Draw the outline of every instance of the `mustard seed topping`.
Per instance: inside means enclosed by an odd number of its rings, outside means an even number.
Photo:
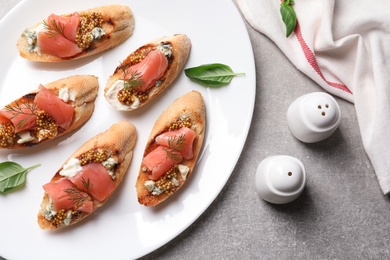
[[[8,122],[1,125],[0,126],[0,146],[2,147],[6,147],[13,144],[14,142],[15,137],[14,128],[13,124],[10,122]]]
[[[110,154],[108,150],[100,148],[92,150],[91,150],[82,154],[78,157],[81,166],[91,163],[96,162],[96,163],[100,163],[107,160],[109,158]]]
[[[161,190],[164,190],[164,192],[170,195],[174,193],[174,192],[177,188],[174,184],[172,180],[174,177],[175,179],[177,175],[176,168],[177,170],[177,166],[174,166],[164,175],[158,180],[156,182],[156,187]]]
[[[92,12],[94,13],[82,15],[80,17],[80,25],[78,28],[76,38],[76,42],[78,45],[80,49],[85,50],[85,49],[89,48],[93,40],[92,36],[91,38],[91,33],[94,28],[97,27],[101,28],[103,25],[104,21],[102,15],[98,13]]]
[[[57,135],[58,131],[58,126],[54,119],[46,112],[43,110],[39,110],[36,114],[36,135],[39,139],[40,140],[47,139],[51,139],[55,137]]]
[[[179,129],[183,127],[191,128],[192,124],[191,119],[187,117],[185,118],[179,118],[175,121],[169,126],[168,131],[174,131]]]
[[[66,217],[66,211],[63,209],[62,209],[50,220],[52,224],[56,227],[60,227],[63,223],[63,221]]]
[[[143,46],[136,51],[131,54],[130,55],[127,60],[127,66],[131,66],[140,62],[152,51],[156,49],[156,47],[152,46]]]
[[[138,98],[141,103],[145,102],[148,98],[148,94],[144,93],[138,92],[133,88],[127,88],[120,90],[118,93],[118,99],[121,103],[126,105],[130,105],[135,102],[135,98]]]
[[[67,216],[67,211],[63,209],[61,209],[50,221],[55,227],[59,227],[63,225],[64,223],[64,221]],[[71,214],[71,219],[76,218],[78,217],[81,212],[79,211],[72,211]]]

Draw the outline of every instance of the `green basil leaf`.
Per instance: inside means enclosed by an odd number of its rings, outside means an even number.
[[[280,12],[284,23],[286,28],[286,37],[289,37],[294,30],[296,26],[296,14],[292,6],[284,3],[282,3],[280,7]]]
[[[186,69],[184,71],[186,76],[192,80],[204,86],[217,88],[223,86],[228,85],[235,76],[241,75],[245,75],[245,73],[236,73],[228,66],[223,64],[217,63],[212,64],[208,64]]]
[[[26,175],[28,171],[39,166],[40,166],[40,164],[27,168],[26,169],[14,162],[8,161],[0,163],[0,193],[7,192],[12,190],[26,183]]]

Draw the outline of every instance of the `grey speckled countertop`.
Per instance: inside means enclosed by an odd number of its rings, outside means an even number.
[[[337,98],[342,112],[342,120],[338,130],[327,140],[313,144],[304,144],[293,137],[287,128],[286,113],[288,106],[298,97],[309,92],[323,91],[319,86],[297,70],[269,39],[258,33],[247,25],[253,48],[256,62],[257,80],[256,102],[250,132],[242,154],[227,184],[217,198],[195,223],[166,245],[144,257],[144,259],[390,259],[390,238],[388,234],[390,219],[390,199],[381,193],[374,171],[363,149],[353,104]],[[255,191],[254,181],[257,166],[266,157],[278,154],[291,155],[301,160],[305,166],[308,180],[304,193],[295,201],[284,205],[272,205],[259,198]],[[20,0],[1,0],[0,18],[2,18]]]

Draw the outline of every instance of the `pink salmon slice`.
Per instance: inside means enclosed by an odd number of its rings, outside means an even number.
[[[105,200],[113,191],[115,188],[115,184],[113,180],[109,174],[104,166],[100,163],[90,163],[83,166],[81,171],[74,176],[69,179],[81,190],[87,192],[96,199],[101,202]]]
[[[159,146],[154,150],[152,151],[144,157],[142,162],[145,167],[153,173],[148,177],[152,180],[157,180],[169,170],[174,166],[178,164],[182,161],[182,157],[180,152],[172,150],[166,147]]]
[[[47,89],[42,85],[39,86],[39,91],[34,100],[39,108],[47,112],[54,119],[57,124],[65,130],[69,128],[72,122],[74,114],[74,107],[69,104],[65,103],[64,101]]]
[[[140,73],[143,84],[136,89],[141,92],[145,92],[155,84],[157,80],[163,76],[165,71],[168,66],[168,61],[164,54],[159,50],[156,49],[150,52],[141,62],[134,65],[130,67],[127,75],[127,79],[131,77],[135,73]]]
[[[44,185],[43,186],[44,190],[50,197],[52,201],[54,210],[58,212],[60,210],[76,209],[87,213],[91,213],[94,208],[93,202],[88,194],[77,189],[69,179],[65,178],[62,178],[55,182],[50,182]],[[73,191],[76,197],[72,197],[76,199],[72,199],[71,191]],[[81,203],[78,205],[77,200]]]
[[[168,147],[177,147],[177,149],[182,155],[184,159],[191,159],[193,156],[193,142],[196,137],[196,135],[195,131],[191,129],[186,127],[183,127],[179,129],[178,130],[166,132],[161,134],[155,138],[156,143],[163,146]]]

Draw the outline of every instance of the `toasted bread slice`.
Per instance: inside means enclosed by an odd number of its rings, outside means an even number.
[[[91,196],[89,202],[91,207],[89,212],[80,211],[81,205],[77,205],[77,197],[71,195],[81,191],[75,186],[65,191],[69,195],[69,199],[74,201],[74,207],[60,210],[53,212],[52,198],[45,191],[38,216],[38,224],[43,229],[53,230],[69,226],[77,223],[84,219],[98,208],[104,205],[109,198],[122,181],[129,167],[133,155],[133,151],[137,137],[136,129],[134,125],[127,121],[120,121],[112,126],[104,132],[97,135],[86,142],[72,155],[68,159],[52,178],[49,183],[56,183],[65,179],[72,180],[69,174],[63,174],[62,171],[67,164],[75,158],[79,160],[80,164],[84,167],[89,164],[94,163],[105,165],[106,161],[113,160],[117,162],[108,166],[103,166],[108,170],[98,173],[109,175],[108,181],[103,183],[104,186],[113,185],[113,190],[108,194],[106,198],[98,200],[91,195],[93,186],[98,184],[89,179],[87,180],[91,189],[86,188],[86,192]]]
[[[115,70],[108,80],[104,92],[105,98],[116,110],[129,111],[137,109],[148,104],[162,92],[171,85],[183,68],[189,56],[191,45],[190,39],[185,34],[175,34],[177,35],[163,37],[152,41],[142,46],[128,56]],[[133,75],[126,75],[131,69],[131,67],[140,63],[145,59],[150,52],[159,48],[164,54],[167,60],[167,67],[160,77],[155,78],[151,80],[151,85],[145,90],[140,91],[137,85],[130,82],[128,77]],[[137,76],[139,84],[143,85],[146,80],[140,71],[141,74]],[[119,101],[118,96],[119,93],[124,93],[126,96],[126,101]],[[125,84],[130,91],[126,93],[124,92]]]
[[[140,168],[136,184],[136,187],[139,203],[148,206],[154,206],[165,200],[179,189],[191,175],[203,143],[205,133],[206,121],[204,100],[201,94],[196,91],[192,91],[175,100],[160,116],[155,123],[148,139],[143,156],[143,161]],[[159,179],[149,177],[153,174],[145,165],[145,158],[160,145],[156,142],[156,138],[162,134],[172,131],[179,130],[184,127],[192,129],[195,133],[195,137],[192,143],[192,158],[187,159],[183,158],[182,161],[176,161],[169,170],[169,173],[165,172]],[[179,146],[174,144],[180,137],[178,136],[167,141],[172,143],[164,148],[168,153],[181,152]],[[167,182],[170,187],[166,186]],[[165,189],[161,187],[169,187]],[[186,137],[184,135],[183,141]]]
[[[46,129],[43,127],[39,128],[38,121],[36,126],[25,131],[15,133],[16,127],[26,123],[29,118],[37,117],[37,111],[43,109],[36,106],[35,97],[40,92],[39,88],[32,91],[12,102],[0,110],[0,148],[6,148],[11,149],[31,147],[54,139],[73,131],[89,120],[94,110],[95,105],[94,103],[97,96],[99,85],[97,77],[89,75],[76,75],[54,81],[43,86],[58,98],[62,100],[66,104],[74,108],[73,116],[66,129],[64,129],[59,126],[53,128],[49,127]],[[24,114],[25,118],[13,123],[9,120],[15,118],[20,114]],[[42,135],[42,131],[51,132],[46,136]],[[50,119],[41,122],[46,123],[50,122]],[[28,109],[22,108],[25,104]],[[8,114],[8,120],[4,115]],[[54,108],[49,109],[53,112]],[[63,113],[59,110],[58,114]]]
[[[37,42],[38,32],[49,29],[52,33],[51,37],[55,38],[57,34],[61,34],[61,27],[59,23],[54,23],[58,26],[56,26],[51,23],[45,25],[41,22],[26,29],[17,41],[17,48],[21,57],[31,61],[48,62],[60,62],[70,60],[74,60],[89,56],[94,55],[114,47],[120,44],[130,37],[134,28],[134,19],[132,11],[128,6],[120,5],[108,5],[77,12],[80,17],[90,17],[90,15],[97,14],[102,18],[102,23],[99,28],[103,30],[104,34],[97,37],[89,44],[85,45],[79,45],[81,52],[67,57],[62,55],[59,56],[52,53],[46,53],[41,50]],[[78,33],[79,37],[85,36],[92,37],[92,32],[87,30],[82,33]],[[70,17],[75,14],[64,14],[63,17]],[[87,19],[85,25],[92,24]],[[80,22],[78,29],[84,25]],[[52,27],[58,27],[56,29]]]

